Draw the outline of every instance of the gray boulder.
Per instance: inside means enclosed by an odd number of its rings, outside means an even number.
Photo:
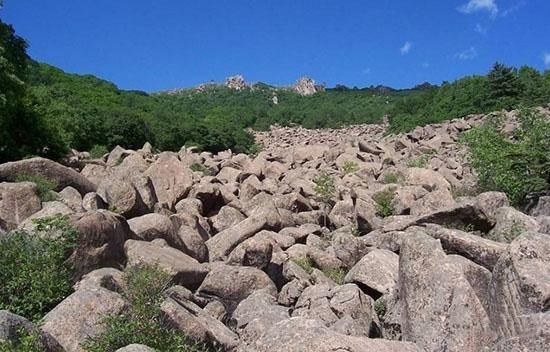
[[[13,183],[2,182],[0,185],[0,220],[3,224],[4,229],[8,231],[14,229],[27,218],[37,212],[41,210],[41,201],[37,194],[37,189],[35,184],[29,182]]]
[[[381,249],[376,249],[366,255],[348,272],[344,279],[346,283],[354,283],[360,286],[364,292],[376,300],[383,295],[392,293],[396,287],[398,277],[399,261],[399,256],[390,251]]]

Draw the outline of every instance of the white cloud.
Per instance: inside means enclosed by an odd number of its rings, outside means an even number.
[[[456,54],[455,53],[455,58],[456,58],[460,60],[471,60],[477,57],[478,55],[477,50],[474,48],[476,47],[472,47],[468,49],[463,51]]]
[[[545,65],[550,67],[550,53],[545,53],[544,56],[544,61]]]
[[[428,62],[423,62],[421,66],[422,66],[422,68],[426,69],[430,67],[430,63]]]
[[[362,73],[366,75],[369,74],[370,74],[371,70],[370,68],[366,68],[362,70]]]
[[[481,11],[488,11],[492,16],[496,16],[498,14],[499,10],[495,0],[469,0],[469,2],[459,7],[458,10],[459,11],[466,14],[469,14]]]
[[[404,55],[408,54],[412,48],[412,42],[408,41],[400,48],[400,51],[403,56]]]
[[[505,17],[519,10],[526,5],[526,1],[521,1],[511,7],[503,11],[502,10],[501,16],[504,17]]]
[[[474,29],[477,33],[484,34],[484,35],[487,34],[488,28],[478,23],[475,27]]]

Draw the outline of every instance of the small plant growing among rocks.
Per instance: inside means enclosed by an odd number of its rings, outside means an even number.
[[[314,268],[315,268],[315,264],[312,259],[306,256],[307,257],[295,259],[292,260],[309,274],[311,274]]]
[[[319,199],[323,204],[324,218],[325,228],[327,224],[327,211],[330,206],[330,202],[336,191],[336,187],[334,177],[329,174],[325,171],[321,171],[317,177],[313,181],[315,184],[314,190],[317,195]]]
[[[213,173],[211,169],[202,164],[198,163],[193,163],[190,167],[191,170],[195,172],[201,172],[206,176],[211,176]]]
[[[428,155],[425,154],[415,159],[409,160],[407,164],[408,167],[422,168],[426,168],[427,167],[429,162],[429,158]]]
[[[375,301],[374,308],[375,311],[378,317],[381,321],[383,321],[387,311],[387,306],[386,302],[383,298],[379,298],[379,299]]]
[[[401,173],[395,172],[387,172],[384,176],[382,181],[386,184],[399,184],[403,182],[404,181],[404,177]]]
[[[341,268],[332,268],[334,269],[329,269],[323,270],[323,272],[327,277],[333,281],[338,285],[343,285],[346,274],[346,273],[345,269]]]
[[[35,227],[33,235],[23,231],[12,232],[0,238],[0,283],[0,310],[8,310],[36,322],[72,292],[71,281],[73,269],[65,262],[76,242],[77,231],[72,228],[66,216],[55,216],[34,221]]]
[[[357,172],[358,170],[359,172],[359,165],[356,163],[358,162],[350,161],[345,161],[342,167],[342,171],[344,175],[352,174]]]
[[[395,209],[393,204],[395,193],[395,189],[389,189],[379,192],[374,195],[373,199],[376,203],[376,209],[379,215],[383,217],[388,217],[394,214]]]
[[[16,177],[16,182],[30,182],[34,183],[37,187],[38,195],[41,201],[44,202],[54,201],[58,199],[57,198],[53,191],[57,186],[56,182],[44,178],[40,176],[35,175],[21,174]]]
[[[130,304],[129,308],[124,314],[108,316],[104,321],[105,331],[99,336],[88,339],[84,344],[84,349],[91,352],[113,351],[131,344],[143,344],[160,351],[205,352],[210,351],[207,347],[191,340],[180,332],[169,327],[162,315],[161,305],[165,298],[164,292],[170,285],[170,276],[157,267],[151,266],[137,266],[127,269],[125,276],[126,286],[121,294]]]
[[[91,160],[92,159],[99,159],[109,152],[106,146],[102,145],[94,145],[90,150],[89,152]]]

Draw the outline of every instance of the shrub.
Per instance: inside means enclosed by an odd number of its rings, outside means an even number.
[[[163,318],[160,306],[164,299],[164,292],[170,283],[170,276],[158,268],[150,266],[138,266],[128,269],[125,275],[126,284],[122,294],[131,306],[125,313],[118,315],[112,315],[106,318],[104,322],[106,330],[101,335],[88,339],[83,346],[89,352],[112,352],[130,344],[143,344],[160,351],[174,351],[191,352],[210,351],[204,345],[194,342],[181,333],[169,327],[167,323]]]
[[[206,176],[214,175],[213,174],[212,170],[204,165],[199,163],[193,163],[190,167],[191,170],[195,172],[201,172]]]
[[[344,174],[345,175],[352,174],[358,171],[359,170],[359,166],[356,162],[352,161],[345,161],[342,167],[342,171]]]
[[[383,191],[379,192],[374,195],[373,199],[376,203],[376,208],[379,215],[383,217],[387,217],[393,215],[395,210],[394,209],[393,201],[394,201],[394,189],[388,189]]]
[[[467,144],[470,150],[470,160],[479,178],[479,186],[482,191],[501,191],[507,194],[513,204],[520,205],[528,193],[542,191],[550,189],[550,130],[550,119],[527,109],[519,115],[520,126],[514,133],[514,138],[510,138],[500,131],[500,125],[492,121],[471,130],[464,135],[462,141]]]
[[[109,152],[107,147],[103,145],[94,145],[90,150],[89,152],[92,159],[99,159]]]
[[[341,268],[336,268],[332,269],[328,269],[322,271],[327,277],[333,281],[338,285],[343,285],[344,283],[344,279],[346,275],[346,273],[345,269]]]
[[[18,337],[18,341],[14,343],[14,342],[4,340],[0,340],[0,352],[42,352],[46,350],[42,343],[38,332],[30,333],[23,329],[19,329],[17,333]]]
[[[392,184],[401,183],[404,181],[404,177],[401,173],[395,172],[388,172],[384,175],[383,179],[383,183],[388,184]]]
[[[77,232],[70,225],[67,216],[56,216],[52,217],[36,220],[34,233],[29,233],[22,231],[13,232],[0,239],[0,286],[0,309],[5,309],[34,321],[38,320],[71,293],[71,279],[73,271],[65,262],[76,241]]]
[[[303,258],[293,259],[294,262],[301,267],[310,275],[315,267],[315,264],[311,258],[309,257],[305,257]]]
[[[387,309],[387,305],[385,300],[383,298],[379,298],[379,299],[375,301],[374,308],[375,311],[378,317],[381,321],[383,321],[386,314]]]
[[[314,190],[319,198],[323,203],[329,203],[331,199],[336,191],[336,188],[334,178],[325,171],[321,171],[317,177],[313,181],[315,185]]]
[[[22,174],[16,177],[16,182],[31,182],[37,185],[38,195],[42,202],[54,201],[58,198],[52,192],[57,186],[57,182],[49,180],[37,175]]]
[[[425,168],[427,167],[429,162],[429,158],[427,154],[426,156],[425,154],[415,159],[409,160],[407,164],[408,167]]]

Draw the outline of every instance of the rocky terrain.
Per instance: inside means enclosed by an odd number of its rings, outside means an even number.
[[[116,148],[100,160],[86,160],[86,154],[75,153],[67,167],[45,159],[35,158],[0,165],[0,235],[17,228],[33,228],[30,220],[59,213],[68,215],[79,234],[77,246],[70,258],[78,273],[74,292],[44,317],[40,329],[52,350],[83,351],[82,342],[102,332],[104,316],[125,311],[128,302],[117,292],[125,268],[143,264],[157,265],[172,277],[173,286],[168,289],[161,310],[173,328],[223,351],[248,352],[278,351],[315,352],[343,351],[352,352],[444,351],[453,352],[506,351],[548,351],[550,336],[550,197],[540,197],[527,215],[511,207],[505,193],[475,193],[476,178],[467,161],[467,152],[458,141],[460,134],[483,121],[483,115],[419,128],[407,134],[385,137],[383,125],[356,126],[340,130],[309,130],[277,127],[256,136],[265,149],[254,157],[227,151],[214,155],[183,147],[179,153],[156,153],[149,143],[137,151]],[[23,172],[57,181],[58,201],[40,202],[35,184],[14,181]],[[24,318],[0,311],[0,338],[9,338],[15,324],[30,324]],[[119,351],[150,351],[146,346],[131,345]],[[515,126],[510,114],[508,128]]]

